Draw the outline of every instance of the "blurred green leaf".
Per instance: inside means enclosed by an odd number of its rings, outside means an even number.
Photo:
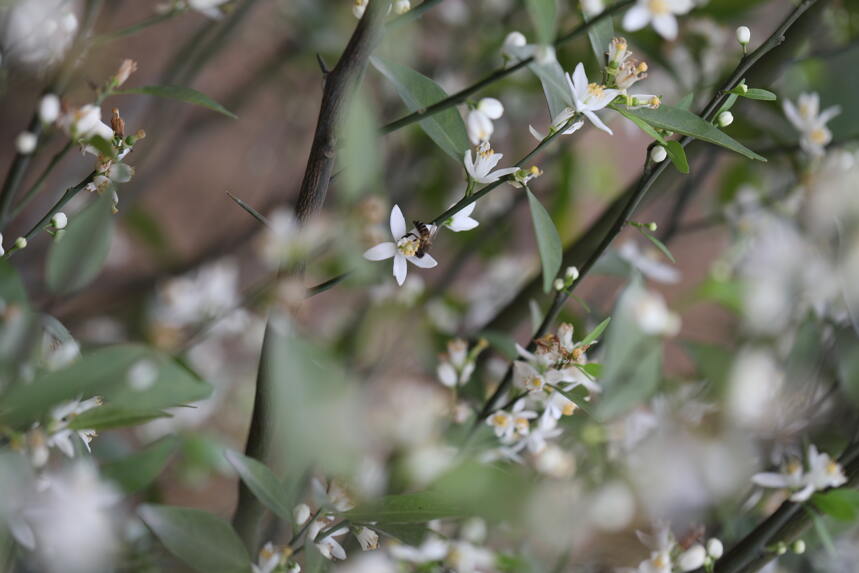
[[[556,0],[525,0],[529,15],[534,25],[539,43],[545,45],[549,45],[553,43],[556,34],[557,20],[557,9]]]
[[[101,431],[109,429],[139,425],[158,418],[169,417],[171,415],[159,409],[136,409],[106,404],[100,407],[87,411],[75,417],[69,424],[70,429],[89,429]]]
[[[666,145],[666,141],[660,133],[645,120],[634,114],[623,105],[619,104],[610,104],[609,107],[631,121],[644,132],[652,138],[662,144],[663,146]]]
[[[684,344],[685,349],[695,363],[698,375],[717,388],[724,389],[733,360],[734,353],[730,349],[720,346],[691,341]]]
[[[698,139],[724,147],[752,159],[766,162],[766,159],[741,144],[710,123],[689,111],[663,104],[658,109],[650,109],[644,108],[627,111],[657,128],[694,137]]]
[[[211,514],[200,510],[151,504],[144,504],[139,507],[138,514],[168,550],[187,565],[201,573],[251,573],[251,562],[244,545],[227,522]]]
[[[234,451],[227,451],[224,455],[237,472],[244,483],[259,500],[279,517],[290,523],[292,519],[290,496],[287,490],[270,469],[263,463]]]
[[[741,97],[744,97],[748,99],[766,101],[776,101],[778,97],[774,93],[767,90],[762,89],[758,88],[750,88],[744,93],[740,93]]]
[[[738,95],[734,93],[731,93],[719,109],[716,115],[716,118],[720,114],[733,108],[738,99]]]
[[[563,390],[559,387],[554,385],[550,385],[553,390],[558,392],[574,403],[577,407],[590,416],[593,416],[590,405],[586,399],[589,395],[588,389],[581,385],[575,387],[568,391]]]
[[[371,100],[364,91],[360,90],[353,99],[342,127],[343,147],[339,155],[343,168],[343,181],[349,198],[353,198],[377,186],[382,170],[382,161],[378,130],[379,126]]]
[[[427,107],[447,97],[447,93],[431,79],[408,67],[376,57],[371,57],[370,61],[379,72],[392,82],[409,110],[413,112]],[[421,127],[436,144],[458,162],[462,162],[465,151],[470,147],[465,124],[455,107],[427,117],[420,122]]]
[[[821,511],[827,515],[839,521],[855,521],[859,515],[859,491],[852,489],[844,488],[815,493],[811,499],[812,503]]]
[[[7,306],[15,304],[26,306],[28,305],[28,297],[26,289],[18,273],[15,269],[8,261],[0,259],[0,298]]]
[[[56,241],[52,244],[47,257],[46,281],[50,290],[55,294],[68,294],[84,287],[98,276],[107,258],[114,229],[112,191],[108,190],[96,199],[81,212],[71,218],[61,240]]]
[[[548,213],[536,197],[526,188],[531,214],[542,266],[544,291],[549,292],[552,288],[552,284],[560,269],[563,256],[563,247],[555,225]]]
[[[667,258],[672,262],[676,264],[676,260],[670,252],[666,245],[660,240],[656,237],[643,229],[639,229],[644,236]]]
[[[437,519],[455,517],[464,517],[468,515],[458,504],[446,498],[445,494],[435,491],[425,491],[421,492],[386,496],[378,500],[355,508],[344,513],[343,517],[352,521],[369,522],[379,522],[388,524],[423,523]]]
[[[264,225],[268,225],[269,223],[266,217],[261,214],[255,209],[241,199],[229,192],[227,194],[238,206],[244,210],[249,214],[256,220]]]
[[[485,338],[495,350],[502,354],[506,358],[510,360],[515,360],[518,356],[515,340],[511,336],[506,333],[492,330],[484,330],[479,333],[479,337]]]
[[[572,99],[564,71],[560,64],[557,60],[551,59],[549,61],[543,62],[533,62],[527,66],[539,79],[543,88],[549,110],[550,119],[554,119],[559,114],[566,108],[573,105]]]
[[[604,320],[600,323],[590,332],[586,335],[584,339],[577,344],[577,346],[586,347],[594,343],[602,334],[608,326],[611,321],[611,317]]]
[[[836,336],[836,354],[835,358],[839,384],[841,389],[854,405],[859,405],[859,343],[857,343],[856,334],[851,330],[845,329],[838,332]]]
[[[423,541],[429,531],[425,524],[397,523],[374,523],[373,528],[408,545],[415,546],[419,546]]]
[[[738,314],[742,313],[743,288],[742,284],[737,281],[727,280],[720,280],[710,277],[697,287],[695,292],[698,298],[717,303],[730,310]]]
[[[97,150],[102,155],[111,159],[115,158],[115,150],[112,143],[98,135],[90,137],[87,141],[87,144]]]
[[[179,86],[165,85],[161,86],[155,85],[136,88],[113,92],[117,94],[140,94],[181,101],[187,103],[203,107],[222,114],[237,120],[237,116],[225,108],[220,104],[208,96],[200,92],[190,88]]]
[[[199,400],[208,397],[211,392],[211,387],[177,364],[172,358],[152,349],[138,345],[119,345],[98,349],[86,354],[69,366],[60,370],[39,373],[33,381],[25,385],[16,385],[3,395],[0,401],[0,420],[12,426],[29,423],[38,419],[53,406],[63,401],[100,395],[114,408],[140,411],[157,410]],[[144,388],[134,386],[129,379],[132,367],[142,363],[148,363],[151,375]]]
[[[606,17],[588,27],[588,35],[592,50],[594,52],[598,65],[602,68],[606,63],[606,57],[605,55],[609,48],[611,42],[615,35],[612,17]],[[583,15],[584,21],[588,20],[587,16]]]
[[[179,445],[180,441],[176,436],[168,436],[127,457],[104,464],[100,468],[100,472],[103,477],[116,483],[125,494],[133,494],[144,489],[154,482],[163,471]]]

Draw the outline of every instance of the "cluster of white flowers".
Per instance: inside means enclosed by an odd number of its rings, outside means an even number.
[[[802,463],[794,459],[785,464],[781,472],[764,472],[753,475],[752,481],[757,485],[768,488],[783,489],[791,490],[791,501],[800,502],[808,500],[813,493],[833,487],[838,487],[848,482],[842,467],[826,453],[818,451],[815,445],[809,445],[806,458],[808,470],[804,469]]]
[[[600,385],[585,371],[587,347],[573,341],[573,326],[566,323],[560,325],[556,334],[548,334],[538,340],[535,351],[531,352],[517,345],[521,359],[514,362],[513,381],[515,388],[524,395],[512,405],[511,410],[500,409],[493,412],[486,421],[501,442],[501,447],[494,453],[506,458],[521,462],[520,452],[526,450],[536,458],[535,463],[546,449],[548,440],[558,437],[562,432],[558,425],[560,417],[572,415],[577,409],[577,405],[563,394],[582,385],[590,395],[600,392]]]
[[[94,397],[86,400],[77,399],[59,404],[52,409],[44,426],[37,423],[28,431],[21,441],[21,446],[26,449],[32,465],[37,468],[41,468],[47,464],[50,455],[49,448],[56,448],[70,458],[75,457],[76,449],[74,438],[78,438],[80,444],[90,452],[90,442],[97,435],[93,429],[77,428],[73,429],[69,427],[76,417],[101,405],[103,400],[99,397]]]
[[[461,339],[455,339],[448,342],[447,347],[448,353],[440,355],[437,370],[438,379],[445,387],[454,388],[463,386],[469,382],[475,369],[476,358],[482,350],[486,348],[487,343],[483,338],[469,351],[467,343]]]
[[[714,563],[724,554],[724,546],[718,538],[711,538],[705,543],[694,541],[684,547],[678,543],[667,524],[658,524],[651,535],[637,530],[638,538],[651,552],[649,557],[641,562],[637,568],[621,568],[618,573],[655,573],[690,572],[704,567],[710,570]]]

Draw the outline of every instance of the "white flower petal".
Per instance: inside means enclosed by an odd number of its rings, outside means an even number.
[[[650,21],[651,14],[647,7],[641,4],[637,4],[627,11],[623,19],[623,28],[627,31],[637,31],[647,26]]]
[[[428,254],[424,254],[423,257],[408,257],[408,261],[420,268],[431,268],[436,267],[438,263],[432,256]]]
[[[667,40],[672,40],[676,39],[678,31],[678,24],[674,14],[661,14],[653,17],[653,27],[657,33]]]
[[[398,205],[394,205],[390,215],[390,228],[393,238],[397,240],[403,237],[406,233],[406,225],[404,217]]]
[[[606,126],[598,116],[594,112],[590,111],[583,111],[584,115],[592,122],[594,126],[603,131],[613,136],[612,130]]]
[[[398,285],[402,286],[407,276],[407,261],[405,257],[398,252],[395,254],[393,264],[393,273]]]
[[[392,242],[385,242],[376,245],[367,250],[363,254],[364,258],[371,261],[376,261],[385,260],[394,256],[396,252],[396,245]]]

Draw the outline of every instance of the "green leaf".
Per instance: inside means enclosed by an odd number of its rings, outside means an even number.
[[[690,110],[693,102],[694,102],[694,92],[691,92],[686,95],[678,102],[676,107],[680,109],[686,110]]]
[[[468,516],[460,505],[449,500],[441,493],[434,491],[425,491],[414,493],[385,496],[378,500],[367,504],[361,505],[344,513],[343,517],[352,521],[369,522],[376,521],[390,524],[413,523],[423,523],[436,519]]]
[[[682,173],[688,174],[690,170],[687,158],[683,147],[679,141],[671,140],[666,142],[665,146],[666,152],[677,170]]]
[[[634,114],[623,105],[621,104],[610,104],[609,107],[631,121],[644,132],[664,146],[666,145],[666,141],[663,136],[646,121]]]
[[[836,555],[837,551],[830,534],[823,519],[817,514],[806,507],[804,507],[805,511],[809,514],[813,522],[814,528],[822,544],[827,552],[832,556]]]
[[[729,96],[719,109],[716,114],[716,118],[720,114],[733,108],[739,96],[733,93],[729,95]]]
[[[114,228],[112,190],[107,190],[81,212],[71,218],[61,240],[55,241],[51,246],[47,257],[46,282],[52,293],[62,295],[79,290],[95,279],[100,272],[107,258]]]
[[[254,218],[261,223],[265,225],[270,225],[266,217],[265,217],[245,202],[231,193],[227,191],[227,195],[239,206]]]
[[[188,370],[179,366],[172,358],[152,349],[138,345],[118,345],[98,349],[86,354],[66,368],[50,372],[41,372],[30,384],[14,386],[0,398],[0,420],[12,426],[31,423],[39,418],[53,406],[63,401],[100,395],[114,408],[141,411],[152,411],[196,401],[208,397],[211,392],[211,387],[193,376]],[[133,368],[146,363],[151,371],[145,388],[134,387],[129,380]]]
[[[541,63],[535,61],[527,66],[539,79],[543,88],[551,118],[555,118],[559,114],[567,107],[573,104],[567,81],[565,77],[563,68],[556,59]]]
[[[601,68],[606,62],[605,55],[615,34],[612,17],[606,17],[588,27],[588,34],[591,47],[596,57],[597,62]],[[583,17],[587,22],[588,18],[583,14]]]
[[[168,436],[125,458],[109,462],[101,466],[100,472],[103,477],[116,483],[125,494],[133,494],[144,489],[154,482],[164,469],[179,445],[180,440],[174,436]]]
[[[431,79],[408,67],[373,56],[369,59],[376,69],[392,82],[408,109],[413,112],[423,109],[447,97],[447,93]],[[455,107],[420,120],[420,125],[430,138],[443,150],[459,162],[463,160],[464,152],[470,148],[465,124]]]
[[[372,100],[364,90],[359,90],[352,100],[342,126],[342,138],[344,142],[338,157],[342,165],[344,189],[349,199],[353,199],[361,194],[378,187],[382,170],[381,146],[379,140],[379,126]]]
[[[723,280],[725,281],[710,277],[697,287],[695,293],[699,298],[715,302],[732,311],[738,314],[742,314],[743,302],[743,286],[739,281]]]
[[[710,123],[689,111],[667,105],[662,105],[656,109],[644,108],[626,111],[640,118],[656,128],[691,136],[704,141],[727,148],[749,158],[761,161],[766,161],[766,159],[735,140]]]
[[[169,413],[156,409],[135,409],[107,404],[85,412],[75,417],[69,424],[70,429],[90,429],[99,431],[116,428],[133,426],[145,423],[158,418],[171,417]]]
[[[551,388],[564,396],[575,404],[575,405],[589,416],[593,417],[593,413],[590,408],[590,405],[586,399],[589,395],[588,389],[581,385],[577,386],[568,391],[564,391],[560,387],[550,384]]]
[[[17,304],[18,305],[28,306],[28,298],[26,289],[18,273],[8,261],[0,259],[0,300],[7,305]]]
[[[603,365],[598,363],[587,363],[579,368],[593,379],[598,379],[602,377],[603,369]]]
[[[429,531],[425,525],[421,524],[380,523],[373,523],[372,528],[398,540],[405,544],[412,546],[420,546]]]
[[[155,85],[137,88],[133,88],[121,91],[113,92],[119,94],[140,94],[176,100],[203,107],[235,119],[238,117],[220,104],[206,95],[193,89],[187,87],[167,85],[160,86]]]
[[[539,43],[545,45],[551,44],[555,40],[557,21],[557,9],[556,0],[526,0],[528,12],[536,30]]]
[[[815,493],[811,499],[814,505],[821,511],[834,519],[847,522],[854,521],[859,517],[859,491],[851,489],[834,489],[828,491]]]
[[[670,252],[666,245],[660,240],[656,237],[643,229],[639,228],[639,231],[667,258],[673,263],[676,264],[676,260]]]
[[[740,96],[748,99],[766,101],[773,101],[777,100],[776,94],[767,90],[762,89],[758,88],[750,88],[744,93],[739,93]]]
[[[100,154],[112,159],[115,158],[115,150],[112,143],[98,135],[90,137],[86,143],[96,149]]]
[[[251,569],[251,561],[243,543],[227,522],[211,514],[200,510],[151,504],[144,504],[137,510],[140,517],[170,552],[190,567],[201,573],[249,573]]]
[[[518,358],[518,353],[514,339],[508,334],[503,332],[492,330],[484,330],[479,333],[479,337],[485,338],[492,346],[506,358],[510,360],[514,360]]]
[[[683,345],[694,361],[697,369],[697,374],[717,389],[724,389],[733,359],[733,354],[729,348],[697,342],[689,342]]]
[[[531,191],[526,188],[532,218],[542,265],[544,291],[549,292],[561,266],[563,255],[563,247],[557,230],[549,214]]]
[[[283,520],[291,522],[292,518],[290,496],[282,483],[266,465],[254,459],[233,451],[226,451],[225,456],[238,473],[244,483],[261,502]]]
[[[597,325],[591,332],[587,334],[585,338],[577,344],[577,346],[586,347],[594,343],[602,334],[608,326],[611,321],[611,316]]]

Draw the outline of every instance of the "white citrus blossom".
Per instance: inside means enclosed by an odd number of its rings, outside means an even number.
[[[608,88],[596,83],[589,83],[583,64],[579,63],[574,70],[572,76],[567,72],[566,77],[568,85],[576,111],[584,115],[599,129],[612,135],[612,131],[599,118],[595,112],[604,108],[608,105],[621,93],[619,89]]]
[[[789,489],[794,491],[790,498],[792,502],[800,502],[808,500],[814,492],[843,485],[847,480],[843,472],[843,468],[826,453],[819,453],[815,445],[810,445],[807,453],[808,472],[804,471],[801,463],[797,460],[792,460],[779,472],[764,472],[756,474],[752,477],[753,483],[762,487],[778,489]]]
[[[472,110],[467,114],[466,123],[467,133],[472,144],[476,146],[488,141],[494,132],[494,126],[491,119],[483,113],[477,110]]]
[[[365,526],[355,529],[354,534],[360,545],[363,551],[368,551],[377,549],[379,545],[379,535],[373,530]]]
[[[76,141],[97,136],[109,141],[113,138],[114,133],[111,127],[101,121],[101,109],[97,106],[93,104],[88,104],[77,109],[73,109],[61,115],[57,121],[59,127],[65,131],[70,138]]]
[[[657,282],[671,284],[678,282],[680,279],[680,273],[677,268],[659,260],[659,257],[663,256],[654,250],[642,250],[636,242],[632,241],[627,241],[620,246],[618,253],[621,258],[637,269],[645,276]]]
[[[796,104],[785,98],[783,105],[784,112],[786,116],[800,134],[800,144],[802,149],[808,153],[815,156],[823,155],[825,146],[831,142],[832,134],[826,124],[841,112],[840,107],[832,106],[821,112],[818,93],[804,93],[799,96]]]
[[[71,436],[77,435],[89,451],[89,444],[96,434],[95,430],[87,429],[74,430],[67,428],[72,420],[79,415],[101,405],[103,400],[99,397],[94,397],[83,401],[79,399],[63,403],[55,407],[51,412],[51,420],[47,425],[46,430],[49,434],[46,445],[57,448],[70,458],[75,456],[75,449]]]
[[[391,556],[398,560],[410,563],[421,564],[443,560],[448,553],[449,549],[449,542],[431,534],[426,537],[421,545],[417,547],[404,544],[399,544],[391,545],[388,550]]]
[[[527,39],[520,31],[512,31],[506,36],[502,46],[502,55],[506,58],[517,58],[520,50],[527,45]]]
[[[333,518],[323,518],[321,517],[314,520],[308,528],[307,535],[308,539],[312,539],[318,550],[326,559],[333,560],[342,560],[346,559],[346,554],[345,550],[339,542],[335,538],[343,535],[349,532],[349,527],[340,527],[328,533],[320,539],[316,537],[323,531],[329,528],[333,523]]]
[[[416,256],[419,246],[419,240],[416,233],[407,232],[405,219],[398,205],[394,205],[390,217],[390,228],[394,241],[380,243],[364,252],[364,258],[373,261],[386,260],[393,257],[393,273],[398,283],[401,287],[407,276],[407,261],[421,268],[432,268],[437,266],[437,261],[430,255],[425,252],[421,258]]]
[[[188,5],[191,9],[195,10],[212,19],[219,19],[223,17],[223,13],[220,7],[224,4],[231,0],[187,0]]]
[[[479,224],[479,222],[471,216],[476,206],[476,201],[465,206],[445,221],[443,225],[454,232],[467,231],[476,228]]]
[[[672,552],[676,544],[676,542],[669,528],[664,524],[656,524],[653,534],[647,534],[641,531],[635,531],[640,541],[651,550],[650,557],[639,564],[638,568],[627,571],[638,573],[671,573],[674,565],[672,558]]]
[[[455,339],[448,342],[447,346],[448,352],[440,357],[439,364],[437,368],[437,375],[442,384],[448,387],[464,386],[470,380],[475,368],[475,361],[469,356],[467,343],[461,339]]]
[[[566,107],[553,118],[551,124],[550,133],[554,133],[560,130],[572,120],[577,117],[578,113],[573,107]],[[584,120],[578,120],[573,122],[560,133],[563,135],[568,135],[573,133],[580,129],[584,124]],[[538,141],[542,141],[548,136],[542,134],[535,128],[529,124],[529,131],[534,138]]]
[[[634,317],[640,329],[646,334],[662,336],[674,336],[679,332],[681,324],[679,316],[668,309],[662,296],[658,292],[643,290],[632,302],[632,308]]]
[[[628,31],[634,31],[639,30],[650,24],[659,35],[668,40],[674,40],[678,32],[678,24],[675,15],[688,13],[694,6],[693,0],[637,0],[636,4],[628,10],[623,19],[623,27]]]
[[[510,441],[513,436],[516,429],[514,423],[514,419],[512,415],[503,409],[499,409],[490,415],[486,420],[486,424],[492,427],[495,434],[502,442]]]
[[[281,551],[270,542],[267,542],[260,551],[258,556],[258,560],[256,564],[252,564],[252,573],[273,573],[278,566],[282,563],[281,558],[283,554]]]
[[[503,157],[503,154],[496,153],[492,150],[488,141],[483,141],[477,148],[474,160],[472,157],[472,153],[470,149],[465,152],[464,159],[464,165],[469,177],[478,183],[487,184],[492,183],[505,176],[517,172],[519,167],[502,168],[494,171],[493,170]]]

